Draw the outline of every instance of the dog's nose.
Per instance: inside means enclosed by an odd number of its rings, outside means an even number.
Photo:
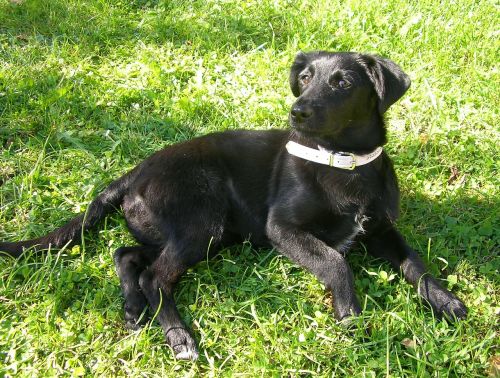
[[[292,107],[291,112],[291,116],[293,120],[300,122],[312,116],[313,112],[312,106],[308,105],[303,105],[305,104],[297,105],[297,104]]]

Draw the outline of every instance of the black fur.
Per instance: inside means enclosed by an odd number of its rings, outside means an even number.
[[[93,226],[109,212],[121,206],[131,231],[140,245],[120,248],[115,252],[115,261],[125,300],[125,319],[129,327],[138,327],[140,316],[147,304],[156,312],[168,343],[178,358],[197,358],[197,351],[194,340],[181,320],[173,299],[173,285],[188,268],[205,258],[208,245],[214,253],[219,247],[249,238],[257,246],[271,246],[312,272],[332,291],[335,315],[340,321],[359,314],[362,309],[355,294],[352,274],[344,256],[355,242],[363,242],[370,253],[392,262],[438,314],[459,318],[466,317],[465,305],[427,273],[420,258],[405,242],[393,225],[398,215],[399,193],[391,161],[385,153],[371,163],[349,171],[313,163],[288,154],[284,147],[289,139],[314,148],[319,145],[327,149],[363,154],[387,142],[382,114],[405,93],[410,83],[408,76],[392,61],[378,57],[353,53],[298,53],[291,70],[290,83],[293,94],[298,97],[290,112],[291,131],[234,131],[212,134],[167,148],[154,154],[126,175],[113,183],[91,203],[88,211],[45,237],[17,243],[0,243],[0,249],[18,258],[25,248],[60,247],[78,242],[82,230]]]

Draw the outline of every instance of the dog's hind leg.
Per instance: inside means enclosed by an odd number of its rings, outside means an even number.
[[[369,253],[377,257],[382,258],[390,262],[395,269],[400,269],[406,280],[414,286],[421,297],[429,303],[439,316],[444,315],[450,319],[460,319],[466,317],[467,310],[464,304],[453,294],[441,286],[439,282],[427,271],[422,260],[414,250],[408,246],[404,239],[395,228],[389,227],[389,229],[379,233],[375,233],[365,241],[366,246]]]
[[[156,318],[162,327],[167,342],[173,350],[176,358],[196,360],[198,353],[195,341],[181,319],[175,304],[173,296],[174,285],[187,269],[205,258],[209,242],[183,241],[175,243],[170,241],[151,265],[140,274],[140,286],[149,303],[152,312],[157,314]]]
[[[125,326],[130,329],[137,329],[144,324],[147,319],[143,314],[147,305],[147,301],[142,292],[139,285],[139,278],[141,273],[152,263],[159,253],[159,248],[150,246],[135,246],[131,247],[121,247],[116,250],[114,254],[114,260],[122,291],[124,298],[124,310]]]

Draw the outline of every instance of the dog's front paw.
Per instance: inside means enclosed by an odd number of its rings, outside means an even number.
[[[346,306],[339,306],[335,308],[335,315],[338,321],[338,324],[344,329],[348,331],[352,331],[356,328],[362,323],[362,319],[358,316],[361,315],[361,308],[357,302],[356,302]]]
[[[347,316],[346,316],[340,320],[338,320],[338,324],[344,329],[348,331],[354,330],[359,324],[360,324],[359,319],[357,316],[349,315]]]
[[[465,305],[457,298],[453,296],[449,301],[441,306],[438,311],[441,316],[446,318],[450,320],[459,320],[467,318],[467,309]]]
[[[432,308],[439,318],[444,318],[453,321],[465,319],[467,315],[467,308],[454,294],[440,286],[436,281],[430,281],[427,286],[423,287],[427,289],[423,291],[421,286],[419,289],[419,293],[427,302]]]
[[[333,303],[335,316],[337,320],[338,320],[340,324],[347,324],[352,322],[355,318],[361,314],[362,309],[359,303],[355,297],[352,301],[345,303],[338,303],[341,301],[334,301]]]
[[[171,329],[167,332],[166,337],[167,342],[173,350],[176,359],[185,360],[197,360],[198,356],[198,352],[195,341],[187,330],[181,327],[176,327]]]

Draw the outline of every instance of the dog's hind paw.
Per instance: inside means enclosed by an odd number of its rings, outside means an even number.
[[[144,326],[144,322],[138,322],[135,320],[126,320],[125,323],[125,328],[130,330],[135,331],[140,329]]]
[[[137,330],[141,328],[146,324],[148,320],[148,316],[146,314],[146,309],[145,305],[143,306],[131,306],[127,304],[124,307],[125,328],[132,330]]]
[[[175,354],[175,358],[181,360],[190,360],[194,361],[198,359],[198,352],[195,350],[185,350],[186,346],[182,346],[181,350]],[[173,349],[175,350],[178,348],[177,347]]]
[[[166,335],[167,342],[172,348],[174,352],[175,358],[181,360],[197,360],[199,356],[195,341],[188,331],[185,329],[180,327],[176,327],[169,330]]]

